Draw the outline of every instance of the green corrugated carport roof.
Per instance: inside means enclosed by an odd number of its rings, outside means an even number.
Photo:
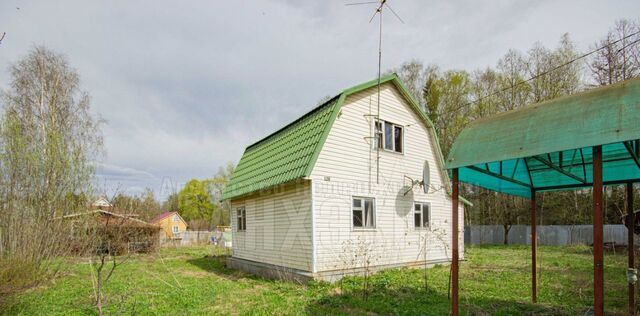
[[[603,169],[603,180],[605,184],[612,184],[640,181],[640,166],[638,159],[640,150],[640,79],[636,79],[536,104],[476,121],[462,131],[452,146],[446,162],[446,169],[458,168],[460,181],[503,193],[530,198],[532,191],[546,191],[592,186],[592,147],[602,145]]]
[[[247,147],[234,172],[231,180],[225,188],[223,195],[224,200],[235,198],[309,176],[331,127],[347,96],[374,87],[379,83],[376,79],[344,90],[336,96],[325,102],[291,123],[251,145]],[[440,168],[444,168],[444,161],[433,125],[417,103],[395,74],[391,74],[381,77],[380,83],[392,83],[401,93],[413,109],[432,131],[433,141],[440,164]],[[444,182],[449,185],[446,191],[450,192],[450,182],[448,178]],[[462,198],[464,203],[470,203]],[[443,172],[446,178],[448,173]]]

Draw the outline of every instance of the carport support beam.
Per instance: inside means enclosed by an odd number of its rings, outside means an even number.
[[[604,284],[603,267],[603,211],[602,207],[603,193],[602,155],[602,146],[593,146],[593,235],[594,274],[594,316],[604,316],[604,295],[603,288]]]
[[[536,203],[536,194],[535,190],[531,190],[531,240],[532,262],[532,302],[535,303],[537,302],[537,261],[536,263],[537,255],[537,239],[536,220],[537,222],[536,211],[537,206]]]
[[[458,316],[459,312],[459,271],[459,251],[458,247],[459,239],[458,237],[459,217],[458,207],[459,203],[459,171],[457,167],[451,170],[453,174],[452,185],[452,248],[451,291],[451,311],[453,316]]]
[[[627,219],[628,237],[628,268],[634,268],[635,262],[634,236],[635,218],[635,214],[633,204],[633,183],[628,182],[626,186],[626,206],[628,215]],[[636,315],[635,285],[634,283],[629,283],[628,288],[628,301],[629,315]]]

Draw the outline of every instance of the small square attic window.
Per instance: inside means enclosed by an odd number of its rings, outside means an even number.
[[[386,121],[377,121],[375,124],[375,132],[376,136],[375,140],[375,144],[378,148],[399,153],[403,153],[403,147],[404,133],[403,126]]]

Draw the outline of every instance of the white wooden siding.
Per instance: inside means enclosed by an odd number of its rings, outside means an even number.
[[[374,251],[368,255],[372,265],[409,263],[424,260],[424,240],[427,240],[427,260],[450,260],[451,252],[450,242],[451,224],[451,200],[444,187],[442,169],[434,151],[434,138],[392,83],[382,85],[381,94],[380,119],[404,126],[404,150],[402,154],[380,150],[380,183],[376,185],[376,151],[371,149],[370,138],[374,124],[370,122],[373,118],[366,115],[376,113],[376,87],[348,96],[330,132],[310,177],[314,183],[314,206],[316,267],[318,271],[337,270],[357,266],[350,257],[355,248],[369,245]],[[356,232],[352,227],[351,196],[374,196],[376,205],[376,229]],[[428,202],[431,206],[431,226],[436,232],[415,229],[413,220],[413,201]],[[429,161],[431,178],[431,193],[425,194],[418,185],[407,196],[403,195],[409,182],[404,175],[420,181],[425,160]],[[460,237],[460,254],[464,253],[462,227]],[[460,207],[460,228],[463,222],[464,208]]]
[[[232,200],[231,224],[233,231],[233,257],[307,271],[312,271],[311,216],[311,188],[310,181],[290,183],[272,190],[258,193],[244,198]],[[246,208],[246,231],[237,231],[237,210],[240,206]]]

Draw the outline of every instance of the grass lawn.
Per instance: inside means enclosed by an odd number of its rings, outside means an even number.
[[[281,281],[266,280],[225,268],[225,255],[222,250],[209,247],[164,249],[158,254],[137,256],[118,268],[106,287],[107,302],[106,313],[111,314],[170,315],[254,314],[323,314],[342,315],[363,314],[448,315],[447,283],[449,268],[444,266],[429,269],[426,289],[422,269],[399,269],[382,272],[370,277],[371,291],[366,301],[362,291],[363,278],[348,278],[338,284],[316,283],[302,285]],[[592,302],[592,260],[590,247],[539,247],[539,304],[529,304],[530,282],[529,248],[524,246],[483,246],[466,248],[466,260],[461,267],[461,302],[463,314],[478,315],[503,315],[526,314],[551,315],[577,315],[583,313]],[[75,261],[67,264],[59,277],[18,297],[0,312],[9,315],[77,315],[96,314],[92,297],[91,269],[87,263]],[[626,307],[626,254],[609,254],[605,255],[605,307],[607,314],[624,314]]]

